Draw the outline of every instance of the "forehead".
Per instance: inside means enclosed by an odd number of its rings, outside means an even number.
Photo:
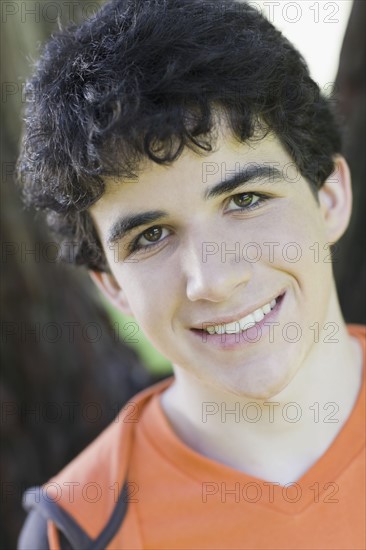
[[[127,199],[138,191],[150,195],[156,194],[159,186],[159,193],[180,189],[182,194],[191,182],[197,190],[208,185],[214,185],[246,169],[254,170],[262,166],[267,166],[269,170],[276,169],[284,173],[285,180],[288,172],[297,170],[293,161],[276,136],[272,132],[264,137],[257,133],[250,141],[243,143],[238,141],[231,131],[226,126],[220,125],[215,136],[211,141],[212,151],[201,154],[194,152],[186,147],[179,158],[170,165],[160,165],[148,159],[143,160],[137,170],[137,178],[133,179],[121,178],[117,176],[105,178],[106,189],[104,195],[98,202],[118,196],[123,196]],[[91,207],[95,210],[96,206]]]

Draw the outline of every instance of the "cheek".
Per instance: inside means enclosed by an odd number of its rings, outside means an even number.
[[[331,292],[332,268],[332,263],[329,246],[327,240],[325,226],[320,211],[312,205],[304,206],[298,201],[289,213],[283,213],[281,222],[281,215],[279,211],[278,230],[273,232],[273,240],[280,243],[277,248],[278,253],[272,266],[288,274],[295,283],[295,292],[301,306],[302,318],[304,323],[310,325],[315,322],[321,322],[324,318],[327,310]]]
[[[178,294],[178,287],[179,283],[177,274],[172,272],[168,262],[150,261],[138,261],[137,257],[135,262],[124,262],[117,266],[113,271],[114,275],[123,291],[125,298],[134,316],[140,325],[142,329],[148,333],[160,326],[164,319],[169,317],[174,310]]]
[[[311,204],[301,204],[300,200],[292,200],[290,209],[288,201],[275,211],[271,217],[258,225],[252,233],[253,241],[260,243],[263,261],[275,267],[280,267],[290,272],[301,267],[302,270],[314,268],[316,253],[321,250],[324,257],[327,252],[325,227],[318,209]]]

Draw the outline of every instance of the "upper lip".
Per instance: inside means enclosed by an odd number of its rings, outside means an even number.
[[[271,302],[273,299],[277,299],[285,293],[282,291],[266,301],[262,301],[257,305],[252,306],[244,311],[234,315],[232,314],[218,318],[213,318],[196,323],[190,328],[195,329],[201,329],[205,326],[219,325],[226,324],[238,321],[243,318],[252,313],[256,310],[262,307],[266,304]]]

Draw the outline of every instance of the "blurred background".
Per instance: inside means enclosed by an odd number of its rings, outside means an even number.
[[[1,235],[2,272],[1,277],[1,455],[0,464],[1,486],[1,548],[14,548],[25,514],[21,506],[21,495],[27,487],[41,484],[57,472],[89,443],[116,415],[125,402],[141,389],[171,374],[171,366],[146,340],[134,321],[123,316],[102,299],[83,268],[75,269],[57,263],[57,251],[41,218],[23,208],[13,178],[22,126],[22,111],[25,99],[24,82],[31,72],[39,47],[58,27],[58,18],[64,26],[70,21],[80,21],[95,12],[104,1],[74,0],[35,1],[31,0],[2,0],[1,6]],[[344,153],[351,167],[355,200],[350,228],[335,250],[334,269],[342,307],[347,322],[365,323],[365,225],[364,216],[365,194],[365,80],[364,76],[366,4],[363,0],[311,1],[256,1],[248,2],[264,13],[300,50],[309,64],[312,75],[326,94],[332,98],[344,120],[345,134]]]

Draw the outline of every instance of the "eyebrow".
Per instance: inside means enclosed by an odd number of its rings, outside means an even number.
[[[255,182],[272,183],[283,180],[283,176],[280,170],[271,165],[257,165],[244,168],[236,173],[232,176],[205,190],[202,196],[205,201],[226,194],[246,184]],[[153,210],[120,217],[115,221],[108,232],[107,245],[113,244],[124,237],[137,227],[161,220],[163,218],[169,216],[168,212],[161,210]]]
[[[207,189],[204,193],[204,200],[220,196],[234,190],[238,187],[248,183],[258,182],[262,181],[264,183],[274,183],[283,179],[283,175],[281,171],[276,168],[274,165],[258,165],[247,167],[237,172],[231,177],[220,182],[212,187]]]

